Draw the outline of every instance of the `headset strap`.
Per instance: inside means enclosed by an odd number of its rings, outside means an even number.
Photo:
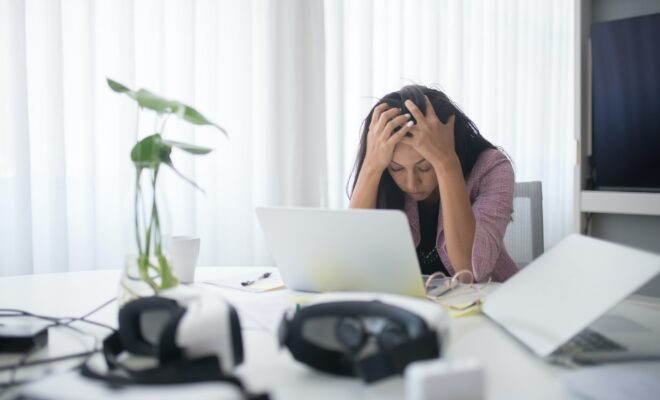
[[[103,381],[114,386],[122,386],[135,384],[152,385],[160,385],[207,382],[224,382],[236,386],[248,400],[269,400],[269,395],[265,393],[255,394],[248,393],[239,378],[223,374],[220,368],[219,358],[214,355],[192,360],[179,359],[170,361],[155,368],[137,370],[129,368],[118,361],[117,357],[123,350],[118,333],[113,333],[103,341],[103,352],[110,371],[120,370],[124,375],[98,373],[89,367],[87,361],[81,368],[81,374],[88,378]]]
[[[288,326],[290,322],[285,319],[280,327],[282,338],[282,344],[286,345],[294,359],[322,371],[331,372],[335,374],[347,376],[355,376],[354,369],[351,359],[343,353],[339,351],[325,349],[310,342],[303,338],[298,327],[292,329]],[[288,333],[282,332],[282,326],[284,331],[288,331]],[[298,321],[293,322],[298,324]]]
[[[361,377],[365,382],[370,383],[395,374],[402,374],[407,365],[415,361],[440,357],[440,350],[436,332],[432,330],[417,338],[388,350],[381,348],[381,351],[373,355],[360,360],[354,360],[354,366],[355,374]]]
[[[436,358],[440,356],[440,350],[436,330],[431,330],[417,338],[388,350],[384,349],[373,355],[360,360],[351,359],[349,355],[338,351],[328,350],[307,341],[298,333],[293,333],[285,338],[285,343],[295,359],[306,364],[323,371],[330,371],[335,374],[347,376],[359,376],[366,382],[370,383],[389,376],[402,373],[409,363],[420,360]]]

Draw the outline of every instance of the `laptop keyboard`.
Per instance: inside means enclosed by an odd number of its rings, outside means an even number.
[[[582,353],[598,351],[622,351],[626,348],[598,333],[593,330],[586,328],[559,349],[563,353],[577,354]]]

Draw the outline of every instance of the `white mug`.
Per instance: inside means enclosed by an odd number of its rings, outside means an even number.
[[[165,239],[169,251],[172,267],[172,271],[175,277],[182,283],[190,283],[194,282],[195,271],[200,249],[200,238],[191,236],[172,236]]]

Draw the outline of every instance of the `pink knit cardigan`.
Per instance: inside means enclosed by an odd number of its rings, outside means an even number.
[[[513,211],[514,173],[510,162],[500,150],[490,149],[481,153],[474,166],[466,182],[466,186],[476,222],[475,236],[472,252],[472,270],[476,280],[482,282],[491,277],[493,281],[503,282],[517,272],[518,268],[504,247],[503,238]],[[421,239],[419,217],[417,202],[406,195],[404,211],[408,218],[416,248],[419,244]],[[449,273],[453,275],[455,271],[448,256],[443,228],[442,207],[438,219],[436,247],[441,260]]]

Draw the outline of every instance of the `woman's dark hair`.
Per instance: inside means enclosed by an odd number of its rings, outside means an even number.
[[[469,176],[475,163],[479,156],[484,150],[496,147],[482,136],[473,121],[468,118],[449,98],[446,94],[438,90],[419,85],[404,86],[401,90],[388,94],[378,101],[370,111],[363,123],[359,148],[352,174],[353,178],[349,196],[351,198],[366,155],[367,143],[367,137],[374,109],[379,104],[386,103],[392,107],[400,108],[404,114],[409,112],[404,102],[410,98],[426,116],[426,104],[424,94],[428,97],[435,112],[441,122],[446,123],[451,115],[455,115],[455,127],[454,131],[455,143],[455,150],[462,168],[464,179]],[[404,203],[404,193],[396,184],[387,169],[383,173],[378,188],[376,208],[403,209]]]

